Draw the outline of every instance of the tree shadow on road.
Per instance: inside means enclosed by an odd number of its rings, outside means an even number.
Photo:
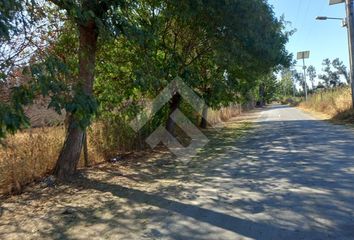
[[[22,232],[27,236],[38,236],[50,239],[115,239],[119,236],[128,239],[220,239],[235,239],[245,237],[257,239],[353,239],[354,235],[354,158],[352,146],[354,141],[354,135],[341,126],[334,126],[318,121],[287,121],[257,122],[257,127],[241,130],[249,134],[240,138],[240,130],[229,128],[209,133],[210,143],[200,151],[198,156],[187,162],[177,160],[169,155],[163,155],[151,162],[141,163],[132,166],[132,173],[127,173],[115,166],[103,169],[89,171],[75,182],[66,186],[71,190],[50,199],[53,209],[47,212],[41,220],[37,211],[23,215],[42,223],[35,234],[22,221],[16,220],[8,224],[8,231],[0,233],[0,239],[12,232]]]

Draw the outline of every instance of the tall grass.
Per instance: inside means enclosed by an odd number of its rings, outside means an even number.
[[[353,115],[354,116],[351,106],[352,101],[351,98],[351,89],[348,87],[338,87],[340,88],[322,90],[314,94],[310,95],[307,102],[303,101],[298,105],[302,108],[314,111],[328,115],[329,117],[337,120],[348,121],[354,121]]]
[[[228,121],[228,120],[241,114],[242,112],[242,106],[238,104],[235,104],[229,107],[225,107],[218,110],[209,109],[208,111],[208,115],[207,120],[209,124],[214,125],[218,124],[219,123]]]
[[[14,193],[20,193],[23,186],[47,175],[51,173],[58,157],[65,138],[65,131],[64,126],[55,127],[35,128],[23,131],[11,136],[7,137],[0,146],[0,194],[11,192]],[[96,122],[89,130],[88,139],[88,149],[90,165],[94,165],[102,162],[106,160],[108,155],[105,145],[106,139],[109,135],[100,135],[103,131],[103,126]],[[84,167],[83,153],[78,167]]]
[[[8,136],[0,147],[0,194],[11,192],[14,193],[20,193],[23,186],[47,175],[50,174],[54,167],[65,138],[65,131],[64,126],[36,128],[25,130],[12,136]],[[94,165],[108,160],[112,157],[129,152],[135,152],[147,149],[147,145],[144,141],[151,130],[153,130],[153,125],[146,127],[152,129],[147,129],[142,133],[135,133],[130,127],[127,121],[120,117],[114,118],[102,119],[95,122],[88,130],[88,149],[90,165]],[[211,125],[226,121],[240,114],[242,110],[240,105],[234,105],[217,110],[209,110],[208,121]],[[84,167],[84,161],[82,158],[78,167]]]
[[[49,128],[31,129],[16,134],[16,135],[7,137],[3,146],[0,146],[0,192],[20,192],[23,185],[28,183],[45,175],[53,169],[55,162],[57,158],[64,139],[64,131],[63,127],[53,127]]]

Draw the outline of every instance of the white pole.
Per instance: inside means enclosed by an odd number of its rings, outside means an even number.
[[[354,9],[354,5],[353,7],[354,1],[352,0],[346,0],[346,7],[347,23],[348,39],[349,53],[350,59],[349,57],[350,67],[350,82],[351,86],[352,104],[352,108],[354,108],[354,65],[353,67],[354,61],[353,53],[354,51],[354,43],[353,45],[354,37],[354,33],[353,29],[354,25],[353,26],[354,20],[354,15],[353,11]]]
[[[305,59],[303,57],[303,64],[304,76],[303,81],[304,79],[304,83],[305,97],[305,101],[307,101],[308,97],[307,88],[306,73]]]

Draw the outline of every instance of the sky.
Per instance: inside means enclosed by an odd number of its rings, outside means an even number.
[[[290,21],[292,25],[288,25],[288,29],[297,29],[296,33],[291,37],[287,47],[288,51],[296,57],[296,52],[310,50],[310,58],[306,60],[306,66],[313,65],[319,74],[322,72],[322,60],[326,58],[333,59],[338,58],[343,61],[349,70],[349,60],[348,45],[347,30],[344,26],[343,28],[340,20],[331,20],[321,21],[315,20],[316,16],[341,17],[345,17],[345,4],[343,3],[329,6],[329,0],[268,0],[274,11],[277,17],[284,15],[286,21]],[[302,63],[298,63],[297,70],[302,71]]]

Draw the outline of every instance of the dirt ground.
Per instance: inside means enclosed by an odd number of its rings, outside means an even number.
[[[189,201],[196,201],[198,194],[194,192],[184,191],[188,189],[195,189],[203,185],[203,181],[191,183],[187,180],[205,169],[207,158],[202,157],[218,146],[217,151],[223,151],[224,142],[220,142],[220,136],[228,137],[232,140],[244,134],[249,126],[246,120],[248,116],[244,116],[229,122],[223,130],[210,130],[207,134],[211,141],[198,157],[190,162],[179,162],[167,151],[156,151],[148,157],[142,157],[119,162],[114,164],[108,163],[95,168],[85,170],[80,172],[78,177],[72,182],[68,184],[57,183],[53,186],[48,186],[43,183],[29,186],[23,195],[0,199],[0,239],[139,239],[144,238],[148,239],[161,238],[164,232],[153,226],[157,223],[168,224],[166,217],[170,216],[174,210],[162,207],[178,202],[182,212],[185,205],[188,209]]]

